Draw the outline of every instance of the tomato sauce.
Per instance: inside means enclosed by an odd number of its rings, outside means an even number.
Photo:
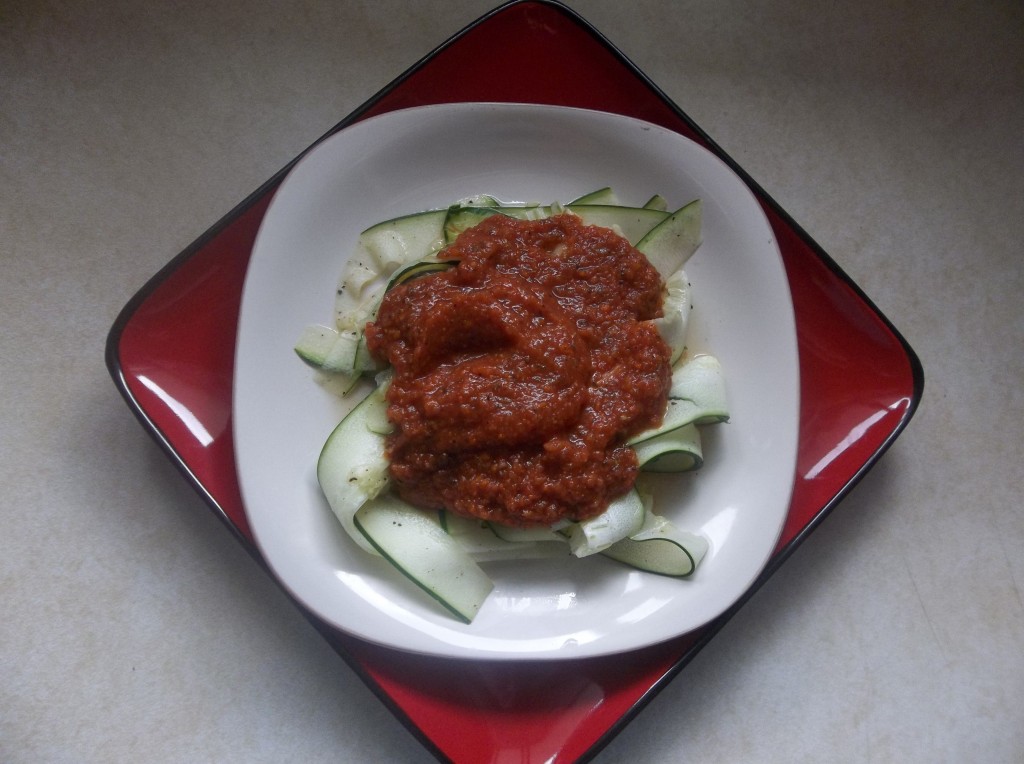
[[[669,350],[651,321],[662,313],[663,281],[643,255],[610,229],[584,225],[576,215],[565,214],[537,221],[522,221],[496,214],[468,230],[443,252],[443,258],[459,261],[452,269],[410,281],[388,292],[366,335],[371,354],[395,368],[387,396],[389,418],[396,427],[388,442],[391,478],[401,497],[415,505],[515,526],[548,525],[562,519],[581,520],[598,514],[634,484],[638,468],[634,452],[624,444],[628,436],[657,425],[665,409],[670,380]]]

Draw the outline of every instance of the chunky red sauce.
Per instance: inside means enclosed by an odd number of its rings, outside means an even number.
[[[497,214],[463,233],[443,254],[460,264],[450,270],[415,280],[389,291],[367,336],[370,352],[395,368],[388,394],[388,416],[396,427],[388,442],[391,477],[400,495],[412,504],[512,525],[550,524],[562,518],[581,520],[598,514],[633,485],[638,469],[634,452],[623,444],[628,436],[660,423],[670,383],[669,350],[650,320],[661,314],[663,282],[642,254],[609,229],[583,225],[575,215],[566,214],[538,221],[520,221]]]

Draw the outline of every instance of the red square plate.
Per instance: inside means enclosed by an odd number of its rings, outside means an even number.
[[[331,133],[363,118],[401,108],[447,102],[497,101],[553,104],[608,111],[654,122],[700,142],[727,162],[758,195],[776,235],[791,286],[798,331],[801,389],[799,452],[791,508],[775,554],[761,577],[729,612],[699,631],[627,655],[545,664],[457,662],[390,651],[340,633],[305,613],[339,654],[437,758],[455,761],[576,761],[592,757],[705,645],[882,455],[911,419],[923,391],[923,372],[914,351],[860,290],[764,191],[600,33],[564,5],[541,0],[516,0],[489,13],[450,39],[338,124]],[[236,478],[231,427],[233,360],[240,294],[253,242],[269,201],[291,164],[280,171],[155,275],[123,309],[108,336],[106,364],[133,412],[257,561]],[[517,71],[515,78],[493,77],[494,71]]]

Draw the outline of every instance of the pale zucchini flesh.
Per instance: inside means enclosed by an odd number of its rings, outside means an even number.
[[[358,336],[356,332],[350,330],[342,331],[329,327],[318,325],[310,325],[304,330],[294,347],[296,354],[305,362],[316,369],[324,371],[351,374],[354,370],[354,366]]]
[[[635,246],[655,227],[661,224],[667,216],[666,212],[654,209],[627,207],[619,205],[568,205],[565,209],[577,215],[588,225],[602,226],[615,230]],[[664,276],[668,274],[659,268],[659,272]]]
[[[435,515],[409,505],[389,493],[365,502],[354,515],[354,525],[371,546],[405,576],[435,599],[450,612],[467,624],[473,620],[493,588],[493,582],[458,542],[441,527]]]
[[[619,201],[616,193],[611,187],[604,187],[580,196],[570,202],[569,205],[591,204],[610,205],[619,205]]]
[[[455,539],[477,563],[562,557],[569,556],[567,540],[553,530],[546,528],[519,529],[496,525],[482,521],[458,516],[446,511],[440,511],[440,526]]]
[[[616,543],[602,552],[607,557],[648,572],[675,577],[683,577],[691,575],[705,555],[709,547],[707,540],[701,536],[678,529],[665,518],[649,513],[643,530],[629,538]]]
[[[641,470],[647,472],[688,472],[699,468],[703,463],[703,453],[700,432],[696,425],[691,423],[639,442],[633,446]]]
[[[660,335],[670,348],[670,364],[675,365],[685,352],[690,315],[693,307],[690,285],[684,270],[679,268],[665,280],[665,296],[663,304],[663,315],[653,320]]]
[[[372,391],[348,413],[327,439],[318,459],[316,474],[318,481],[332,511],[350,537],[367,552],[375,553],[374,549],[361,533],[357,532],[354,522],[354,515],[364,503],[382,493],[389,483],[388,464],[385,453],[385,435],[370,429],[386,412],[385,390],[382,385]]]
[[[725,422],[729,417],[724,378],[720,363],[713,355],[698,355],[674,369],[667,408],[660,426],[639,433],[629,440],[629,445],[635,446],[650,439],[690,424],[709,424]]]
[[[431,210],[382,222],[366,230],[360,235],[358,245],[361,251],[365,251],[378,264],[378,273],[387,276],[403,265],[419,260],[440,249],[444,242],[444,233],[443,228],[446,215],[446,210]]]
[[[526,543],[555,541],[565,544],[566,538],[558,532],[558,527],[537,526],[533,527],[515,527],[491,523],[490,528],[491,532],[499,538],[509,543]]]
[[[585,557],[602,551],[621,539],[626,538],[639,531],[644,521],[645,509],[642,499],[636,489],[632,489],[623,495],[613,500],[605,512],[597,516],[571,525],[568,531],[570,550],[576,557]]]
[[[646,208],[667,211],[668,207],[668,202],[661,194],[654,194],[643,206]]]
[[[702,202],[698,199],[668,215],[654,227],[650,228],[636,243],[637,249],[643,253],[657,270],[664,276],[668,276],[684,266],[702,242]]]

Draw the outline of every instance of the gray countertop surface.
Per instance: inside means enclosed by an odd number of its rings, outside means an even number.
[[[356,2],[85,3],[14,0],[0,5],[0,380],[0,760],[7,762],[427,762],[431,757],[327,645],[216,519],[129,413],[104,367],[105,336],[124,303],[169,259],[347,113],[493,4],[471,0],[440,3]],[[578,0],[570,4],[627,55],[771,194],[870,296],[918,352],[927,378],[920,410],[893,447],[816,532],[677,678],[596,757],[597,762],[943,762],[1014,762],[1024,760],[1024,472],[1020,452],[1024,334],[1024,7],[1019,2],[775,3]]]

